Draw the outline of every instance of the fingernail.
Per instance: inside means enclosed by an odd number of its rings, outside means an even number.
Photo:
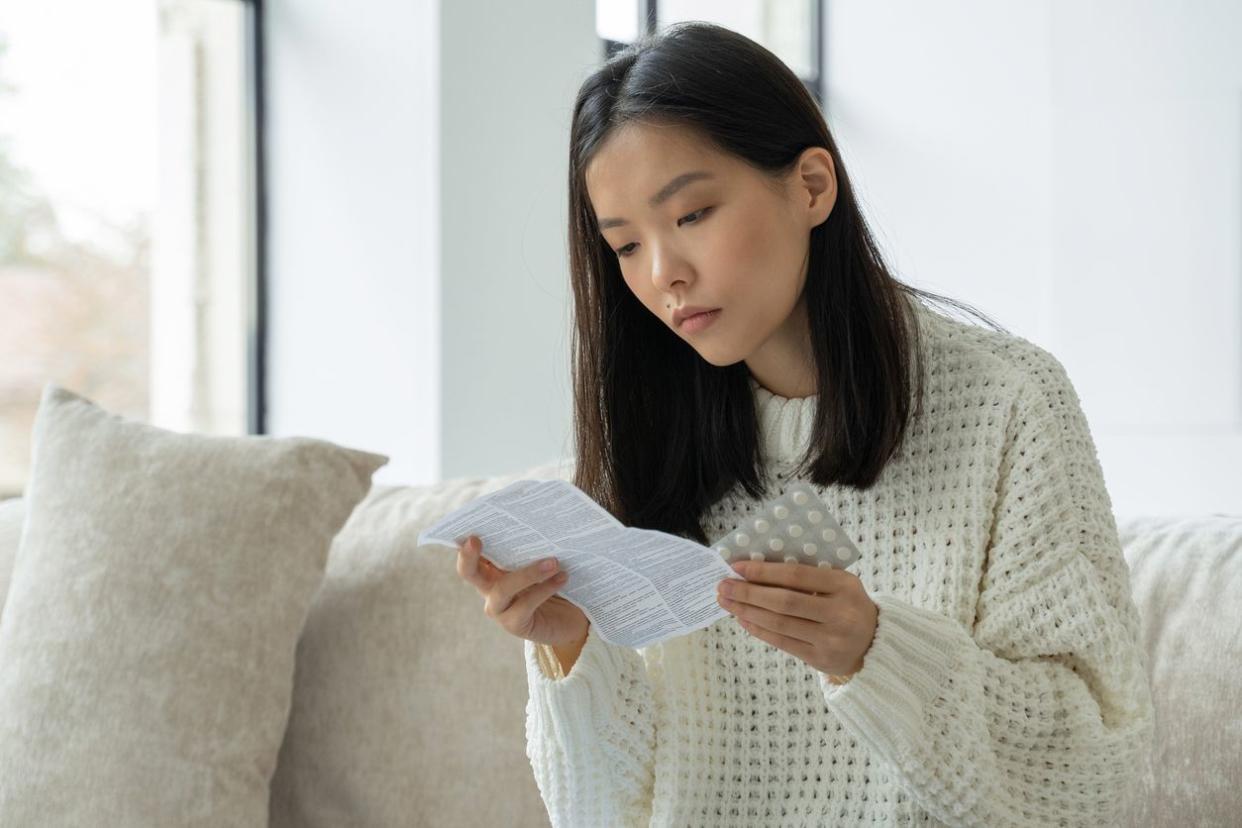
[[[557,564],[556,559],[549,559],[542,562],[540,566],[541,571],[546,572],[552,572],[556,568]]]

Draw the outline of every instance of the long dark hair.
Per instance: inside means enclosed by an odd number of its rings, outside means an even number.
[[[608,134],[629,121],[684,125],[761,172],[778,177],[790,172],[804,149],[824,146],[833,156],[838,191],[830,217],[810,231],[808,272],[804,288],[819,396],[810,445],[796,471],[822,487],[833,483],[869,489],[903,439],[914,402],[921,410],[923,357],[917,334],[916,295],[964,306],[951,299],[908,286],[891,275],[865,223],[840,156],[819,107],[798,77],[776,56],[753,40],[723,27],[697,22],[673,24],[622,49],[583,82],[572,115],[569,166],[569,257],[574,302],[573,361],[575,457],[574,484],[626,525],[664,531],[708,544],[699,521],[706,509],[739,484],[755,499],[765,496],[757,417],[746,363],[717,367],[705,361],[636,298],[623,280],[616,255],[603,240],[586,188],[584,171]],[[965,307],[1000,331],[1004,329],[969,306]]]

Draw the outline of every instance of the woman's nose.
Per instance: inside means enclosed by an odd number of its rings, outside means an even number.
[[[665,250],[653,254],[651,261],[651,275],[652,283],[658,288],[667,292],[677,280],[688,281],[690,276],[687,261],[674,252]]]

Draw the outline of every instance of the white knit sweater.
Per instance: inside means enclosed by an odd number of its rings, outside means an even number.
[[[1059,360],[1025,339],[946,317],[918,303],[928,361],[923,417],[913,419],[903,445],[868,492],[830,485],[821,493],[864,556],[850,567],[879,608],[877,632],[860,671],[839,687],[805,662],[751,635],[730,616],[696,632],[638,650],[607,644],[592,631],[569,675],[558,680],[544,671],[538,646],[525,641],[529,697],[526,713],[527,756],[553,826],[837,826],[860,825],[1066,826],[1114,824],[1138,777],[1139,756],[1152,749],[1153,709],[1137,616],[1110,501],[1081,403]],[[783,479],[806,444],[816,397],[791,399],[773,395],[751,379],[761,424],[765,469]],[[713,544],[758,505],[737,489],[706,513],[704,526]]]

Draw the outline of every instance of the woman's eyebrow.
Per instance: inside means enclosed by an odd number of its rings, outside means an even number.
[[[697,170],[680,174],[671,180],[654,195],[648,201],[650,207],[655,208],[671,197],[682,188],[695,181],[703,179],[714,179],[714,175],[707,171]],[[608,218],[599,220],[599,229],[603,230],[612,227],[628,224],[628,220],[617,218]]]

